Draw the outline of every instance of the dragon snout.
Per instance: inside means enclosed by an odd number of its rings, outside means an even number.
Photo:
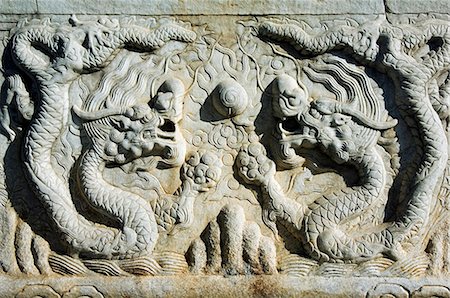
[[[163,163],[169,166],[178,166],[183,164],[185,157],[186,149],[186,145],[183,137],[177,124],[170,119],[164,119],[157,128],[156,131],[155,146],[161,150],[162,163]]]

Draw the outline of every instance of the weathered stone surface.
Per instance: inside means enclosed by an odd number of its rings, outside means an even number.
[[[1,12],[7,14],[71,14],[75,13],[80,14],[94,14],[103,15],[107,14],[148,15],[267,15],[271,14],[276,15],[283,15],[310,14],[314,15],[323,14],[375,14],[384,12],[384,5],[382,0],[370,0],[364,1],[350,0],[337,0],[339,1],[325,0],[318,1],[312,0],[307,0],[297,1],[293,0],[281,1],[269,0],[271,1],[230,1],[216,0],[203,3],[198,1],[158,0],[149,1],[131,0],[114,0],[106,2],[105,1],[71,0],[66,1],[60,0],[11,1],[3,0],[0,3]]]
[[[398,14],[417,13],[437,13],[446,14],[450,13],[450,4],[448,1],[432,0],[429,1],[425,0],[417,0],[412,2],[407,0],[385,0],[386,7],[386,11],[389,12]]]
[[[0,296],[26,297],[235,296],[406,297],[450,297],[450,206],[449,201],[450,27],[448,2],[360,1],[212,1],[204,4],[196,1],[111,1],[107,2],[38,0],[31,2],[0,1],[1,70],[0,85]]]
[[[38,11],[37,1],[33,0],[16,1],[12,0],[2,0],[0,3],[0,13],[3,14],[36,14]]]
[[[33,297],[30,295],[45,295],[54,294],[46,297],[80,297],[68,295],[74,293],[82,293],[88,297],[212,297],[337,297],[408,297],[411,293],[411,297],[448,297],[450,291],[448,286],[438,286],[448,281],[444,279],[413,280],[401,278],[367,278],[359,277],[350,279],[315,277],[263,276],[230,277],[216,276],[192,276],[188,277],[166,277],[136,278],[122,277],[119,283],[117,278],[112,278],[115,282],[104,278],[94,277],[87,278],[81,277],[75,279],[61,278],[47,278],[44,283],[39,279],[32,277],[25,279],[2,278],[4,296],[12,297],[17,293],[17,297]]]

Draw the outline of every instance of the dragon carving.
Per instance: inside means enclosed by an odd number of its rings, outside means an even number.
[[[189,26],[173,20],[101,19],[94,22],[82,22],[71,16],[70,26],[55,24],[47,20],[24,21],[12,31],[5,55],[13,64],[5,75],[5,103],[0,109],[0,128],[13,146],[21,146],[22,154],[8,164],[8,170],[22,162],[26,180],[17,183],[27,195],[14,194],[10,177],[1,185],[14,210],[30,209],[12,201],[31,200],[45,210],[51,220],[46,230],[57,231],[65,246],[61,251],[58,243],[49,243],[46,260],[56,273],[83,274],[92,271],[109,275],[181,273],[187,270],[186,256],[191,256],[194,272],[257,272],[274,273],[284,268],[276,264],[280,251],[287,252],[292,261],[291,241],[295,243],[296,257],[311,268],[336,263],[359,263],[378,258],[398,263],[419,250],[424,251],[434,224],[442,218],[446,196],[439,193],[450,168],[448,161],[448,124],[450,108],[450,27],[446,21],[432,20],[412,25],[394,25],[382,18],[363,24],[337,22],[332,30],[311,29],[299,22],[271,20],[239,22],[239,39],[228,49],[200,26],[196,32],[206,33],[199,39]],[[31,246],[32,233],[40,234],[40,226],[32,231],[33,220],[18,212],[23,232]],[[307,190],[309,176],[327,184],[327,190]],[[285,247],[277,244],[278,236],[287,237]],[[323,177],[338,177],[342,187]],[[38,254],[26,252],[30,265]],[[190,230],[173,229],[176,223],[182,228],[192,225]],[[329,170],[335,172],[327,176],[317,176]],[[175,232],[186,233],[173,238]]]
[[[314,100],[309,97],[307,88],[292,77],[285,75],[278,76],[273,83],[273,114],[279,121],[274,133],[278,146],[273,150],[281,167],[301,166],[304,160],[298,152],[317,147],[336,163],[353,166],[357,171],[359,179],[356,185],[335,191],[319,198],[312,204],[305,206],[286,197],[273,177],[251,181],[261,186],[266,199],[266,219],[282,218],[293,224],[300,233],[304,248],[314,258],[320,261],[353,262],[372,258],[381,254],[397,258],[403,257],[423,240],[437,202],[433,195],[445,170],[448,154],[446,133],[440,118],[433,106],[438,96],[430,96],[428,89],[435,79],[448,71],[450,64],[450,27],[446,23],[435,20],[424,23],[416,31],[407,26],[395,27],[378,20],[375,24],[353,27],[345,25],[322,34],[309,34],[297,25],[276,23],[271,21],[263,22],[259,28],[259,35],[275,40],[289,43],[303,55],[313,56],[343,48],[364,64],[388,75],[395,84],[399,106],[408,108],[401,112],[415,120],[417,131],[416,141],[423,149],[417,152],[417,161],[404,193],[406,206],[393,220],[381,223],[359,233],[346,230],[345,222],[365,215],[382,198],[389,177],[380,152],[381,132],[396,126],[397,121],[389,117],[381,101],[375,96],[370,85],[360,71],[350,69],[347,62],[340,58],[324,55],[327,64],[322,67],[322,79],[310,68],[304,69],[311,78],[326,85],[330,76],[347,89],[347,96],[342,97],[335,89],[336,99],[319,98]],[[351,85],[362,86],[358,91]],[[424,48],[430,51],[421,56]],[[443,120],[447,115],[440,115]]]
[[[193,31],[172,22],[161,24],[148,22],[147,26],[104,19],[94,22],[83,23],[72,17],[72,27],[54,26],[47,22],[28,25],[18,29],[13,36],[11,50],[14,61],[32,80],[39,91],[39,100],[24,140],[23,151],[27,177],[34,191],[72,251],[97,258],[130,258],[151,253],[158,238],[157,225],[154,212],[143,198],[107,183],[102,176],[102,169],[110,163],[123,164],[142,156],[162,155],[162,162],[174,167],[184,161],[184,147],[177,127],[182,107],[182,82],[174,80],[168,81],[160,89],[166,89],[149,103],[126,102],[94,96],[80,107],[74,106],[70,97],[70,86],[81,74],[94,72],[106,66],[123,47],[132,48],[150,52],[162,47],[169,41],[191,42],[197,37]],[[82,154],[80,180],[89,204],[99,212],[111,217],[119,223],[119,229],[102,226],[91,222],[79,214],[73,203],[68,183],[57,173],[52,164],[52,156],[55,143],[67,125],[71,108],[84,122],[84,127],[90,140],[90,147]],[[169,91],[171,96],[162,96]]]

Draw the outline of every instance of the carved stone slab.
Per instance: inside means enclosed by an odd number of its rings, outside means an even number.
[[[277,296],[450,297],[450,175],[449,152],[450,88],[450,5],[445,1],[421,2],[391,1],[270,1],[273,6],[255,1],[214,1],[208,4],[163,2],[113,1],[106,6],[78,1],[43,1],[16,3],[0,1],[1,56],[0,129],[0,296],[19,297],[234,296]]]

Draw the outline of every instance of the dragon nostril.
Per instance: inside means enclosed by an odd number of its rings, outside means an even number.
[[[172,121],[168,120],[165,120],[163,124],[164,125],[159,126],[159,129],[165,132],[175,132],[175,125]]]

